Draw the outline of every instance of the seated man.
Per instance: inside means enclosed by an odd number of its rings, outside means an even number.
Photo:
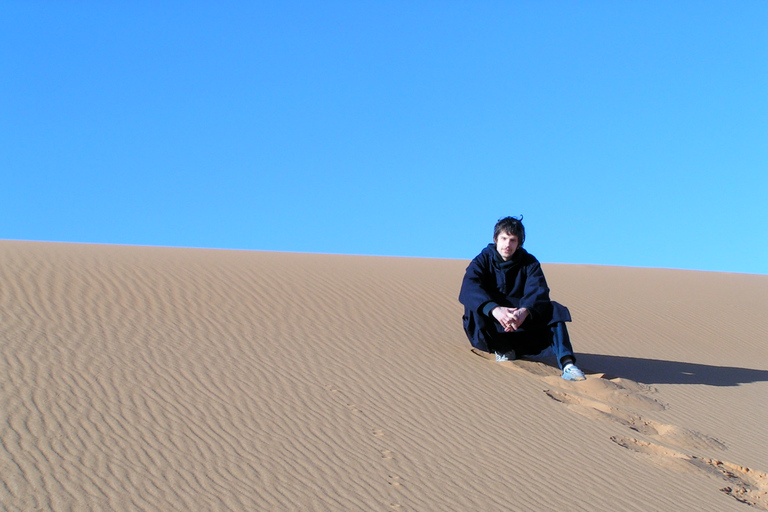
[[[541,355],[554,352],[564,379],[574,381],[585,380],[585,375],[575,364],[576,360],[569,338],[565,322],[571,321],[570,313],[565,306],[550,300],[548,287],[539,261],[522,247],[525,239],[525,231],[520,218],[507,217],[499,220],[494,229],[494,243],[489,245],[468,265],[458,300],[465,306],[463,321],[466,334],[474,347],[485,352],[495,352],[497,361],[508,361],[524,355]]]

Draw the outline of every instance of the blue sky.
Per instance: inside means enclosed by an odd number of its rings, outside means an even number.
[[[527,232],[526,248],[544,262],[656,267],[768,274],[768,2],[761,1],[524,1],[312,1],[120,2],[6,1],[0,4],[0,238],[8,239],[471,259],[491,239],[493,223],[501,216],[523,214]]]

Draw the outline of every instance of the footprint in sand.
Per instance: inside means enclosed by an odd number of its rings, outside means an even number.
[[[342,390],[335,386],[331,384],[327,384],[322,387],[329,392],[338,400],[344,403],[344,406],[349,410],[354,413],[361,413],[364,411],[349,400],[342,391]]]
[[[390,460],[394,459],[394,452],[388,449],[380,449],[381,458],[385,460]],[[375,428],[377,429],[372,429],[372,434],[376,437],[384,440],[387,436],[385,431],[381,429]]]
[[[331,394],[337,402],[341,403],[349,410],[354,413],[361,414],[357,417],[357,421],[366,420],[366,415],[362,414],[363,410],[351,401],[342,390],[332,384],[327,384],[322,387]],[[381,447],[378,451],[383,464],[387,464],[391,471],[393,463],[397,463],[396,457],[396,453],[387,448]],[[401,477],[394,475],[388,475],[387,480],[387,484],[401,493],[405,489]],[[388,440],[388,432],[381,428],[370,428],[370,434],[379,439],[381,444],[385,446]],[[403,506],[395,502],[390,502],[389,507],[394,510],[401,510]]]
[[[665,410],[667,406],[647,395],[657,392],[654,388],[632,381],[587,371],[587,380],[583,382],[568,382],[560,379],[558,369],[543,362],[523,359],[498,364],[538,376],[554,387],[565,388],[573,392],[548,389],[543,391],[551,398],[566,405],[574,411],[587,417],[611,421],[668,444],[687,449],[711,449],[726,450],[725,444],[716,439],[694,431],[653,421],[622,409],[614,404],[651,411]],[[759,509],[768,510],[768,474],[730,463],[683,453],[664,446],[625,437],[612,436],[611,440],[626,449],[649,456],[658,463],[683,471],[696,471],[724,481],[727,485],[719,490],[739,501]],[[474,354],[493,361],[493,355],[473,350]]]
[[[657,392],[654,388],[629,380],[586,371],[587,380],[582,382],[567,382],[559,378],[559,370],[542,362],[522,359],[498,364],[538,376],[551,385],[566,388],[575,392],[571,393],[561,390],[543,390],[550,398],[566,405],[574,411],[587,417],[616,422],[638,432],[666,443],[687,449],[726,449],[725,445],[718,440],[700,433],[679,427],[660,423],[629,412],[609,403],[653,411],[665,410],[666,406],[648,395]],[[667,447],[630,438],[614,436],[610,439],[620,446],[635,452],[648,455],[659,463],[684,471],[698,471],[725,481],[727,485],[719,490],[739,501],[762,510],[768,510],[768,474],[726,462],[682,453]],[[473,353],[487,360],[493,360],[493,355],[472,349]]]
[[[567,405],[574,411],[586,417],[615,422],[650,437],[682,448],[693,449],[711,449],[726,450],[726,445],[718,440],[698,432],[675,426],[661,423],[640,416],[614,406],[602,402],[556,390],[544,390],[546,394],[554,400]]]
[[[741,502],[762,510],[768,510],[768,474],[733,464],[713,459],[689,455],[661,446],[631,438],[612,436],[611,440],[620,446],[634,452],[647,455],[659,462],[664,463],[681,470],[689,470],[698,471],[726,482],[726,486],[719,490]]]
[[[565,387],[581,395],[604,402],[649,411],[661,411],[666,409],[667,405],[650,396],[657,392],[655,388],[629,380],[613,377],[609,377],[604,374],[596,374],[588,373],[588,381],[578,382],[568,382],[558,378],[546,378],[545,381],[552,386]]]

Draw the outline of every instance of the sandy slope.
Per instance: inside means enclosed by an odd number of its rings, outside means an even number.
[[[569,328],[582,365],[591,372],[585,383],[567,383],[546,363],[527,361],[498,364],[472,353],[461,329],[457,294],[466,261],[83,245],[1,241],[0,246],[0,473],[2,510],[214,510],[613,511],[733,511],[768,508],[768,413],[764,405],[768,392],[768,276],[566,265],[546,265],[553,297],[569,306],[576,321]]]

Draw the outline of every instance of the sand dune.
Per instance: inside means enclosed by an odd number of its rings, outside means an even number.
[[[569,384],[547,360],[497,363],[471,351],[461,328],[458,288],[467,261],[1,241],[0,246],[0,465],[2,510],[199,511],[407,511],[689,511],[768,510],[768,414],[764,405],[768,392],[768,276],[573,265],[544,265],[555,299],[569,306],[575,319],[569,331],[589,380]]]

